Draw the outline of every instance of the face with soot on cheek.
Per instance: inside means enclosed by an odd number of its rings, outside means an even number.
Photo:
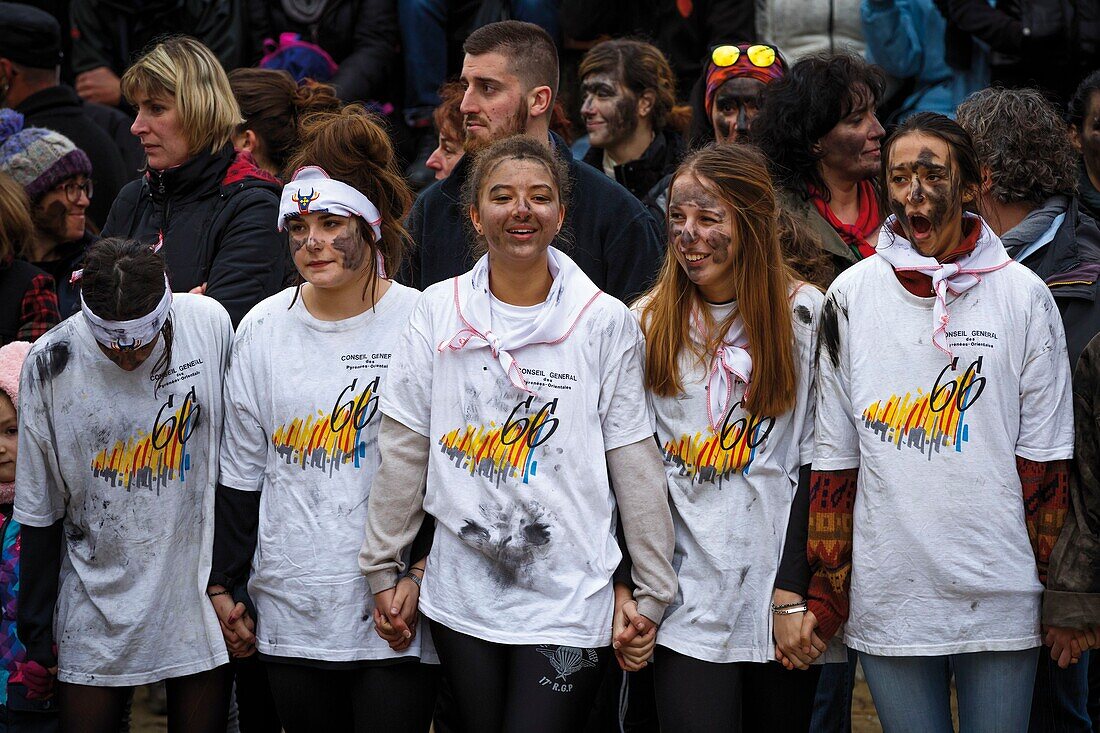
[[[675,258],[706,301],[714,303],[724,303],[736,298],[732,274],[734,270],[733,217],[728,205],[712,191],[713,184],[687,170],[673,181],[669,202],[669,245]]]
[[[545,256],[545,252],[560,231],[565,213],[558,188],[548,168],[539,160],[523,158],[508,158],[497,163],[484,179],[477,196],[477,202],[470,210],[471,221],[476,231],[486,241],[491,263],[523,265]]]
[[[717,143],[728,143],[746,139],[751,121],[758,113],[761,94],[767,86],[761,80],[747,77],[736,77],[728,80],[716,91],[712,105],[711,119]]]
[[[962,190],[959,174],[948,143],[936,135],[914,132],[900,136],[889,148],[887,163],[887,180],[891,211],[896,216],[903,234],[922,255],[939,258],[948,254],[962,242],[963,203],[973,199],[974,192]]]
[[[316,288],[336,288],[359,282],[365,277],[372,262],[370,254],[371,248],[364,232],[364,226],[358,217],[350,217],[324,212],[310,212],[289,220],[287,226],[291,251],[296,267],[304,279]]]

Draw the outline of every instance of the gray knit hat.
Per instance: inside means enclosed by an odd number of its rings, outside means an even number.
[[[25,190],[29,199],[34,202],[65,179],[81,174],[91,177],[92,171],[91,163],[85,152],[75,146],[73,142],[59,133],[42,128],[24,128],[24,115],[9,109],[0,109],[0,170],[12,176]]]

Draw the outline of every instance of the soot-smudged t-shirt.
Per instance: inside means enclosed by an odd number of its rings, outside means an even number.
[[[204,296],[176,294],[171,309],[173,339],[168,373],[157,385],[155,367],[165,348],[161,337],[149,357],[135,371],[123,371],[102,353],[79,312],[38,340],[25,362],[21,384],[19,468],[14,518],[26,526],[46,527],[63,518],[65,548],[54,626],[61,682],[101,686],[136,685],[205,671],[228,661],[217,618],[205,593],[211,565],[214,489],[223,412],[222,385],[232,339],[230,319],[218,302]]]
[[[450,628],[486,640],[507,644],[554,644],[581,647],[608,646],[613,602],[611,576],[621,557],[615,537],[615,499],[608,481],[605,452],[652,436],[642,381],[642,336],[624,304],[601,293],[583,313],[566,339],[556,344],[531,344],[511,350],[533,395],[514,386],[488,348],[452,350],[438,348],[466,326],[455,309],[455,283],[449,280],[426,289],[391,360],[390,382],[380,402],[383,413],[431,440],[424,509],[436,518],[436,532],[425,575],[420,606],[426,615]],[[538,309],[509,308],[498,301],[491,304],[495,328],[510,330]]]
[[[743,409],[745,384],[738,380],[716,433],[708,423],[707,386],[711,360],[702,363],[690,350],[680,353],[680,370],[683,392],[670,398],[648,394],[666,467],[676,538],[674,561],[680,588],[660,627],[657,643],[691,657],[717,663],[774,661],[771,600],[800,468],[812,459],[814,410],[813,367],[817,322],[823,295],[812,286],[802,285],[790,300],[797,377],[795,403],[789,411],[777,416],[756,416]],[[715,322],[723,321],[737,305],[709,306]]]
[[[959,296],[949,295],[946,335],[951,359],[931,343],[933,298],[915,297],[901,285],[888,261],[874,256],[840,274],[825,298],[820,325],[814,470],[829,471],[859,468],[854,517],[850,612],[844,641],[858,651],[879,655],[917,656],[1024,649],[1039,645],[1041,586],[1026,528],[1022,490],[1014,456],[1044,462],[1071,458],[1073,434],[1069,363],[1060,315],[1046,284],[1017,262],[983,275],[980,283]]]
[[[385,392],[389,359],[420,293],[393,282],[374,308],[354,317],[334,322],[315,319],[291,287],[261,302],[240,322],[226,383],[227,412],[222,446],[220,483],[236,490],[261,492],[258,532],[248,587],[257,611],[257,649],[270,656],[335,661],[372,660],[420,656],[423,642],[435,660],[423,626],[409,649],[395,654],[373,629],[373,596],[356,562],[366,518],[370,482],[379,464],[378,436],[380,395]]]

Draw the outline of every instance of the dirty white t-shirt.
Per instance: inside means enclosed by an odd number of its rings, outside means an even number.
[[[859,651],[884,656],[921,656],[1031,648],[1040,645],[1040,604],[1042,590],[1026,528],[1022,490],[1014,456],[1042,462],[1072,458],[1073,436],[1070,372],[1061,317],[1047,286],[1029,270],[1015,262],[983,276],[981,282],[960,296],[949,296],[946,336],[953,360],[931,343],[933,298],[920,298],[906,291],[885,259],[873,256],[841,273],[827,294],[821,317],[814,469],[826,471],[859,468],[854,527],[850,606],[845,642]]]
[[[165,347],[159,338],[150,357],[131,373],[120,369],[102,353],[79,312],[35,342],[22,372],[18,474],[14,519],[28,526],[46,527],[63,518],[65,546],[54,625],[60,681],[93,686],[135,685],[207,671],[228,661],[225,645],[212,605],[205,595],[211,564],[214,492],[223,409],[222,384],[232,339],[231,319],[215,299],[176,293],[172,305],[173,341],[169,372],[157,388],[154,369]]]
[[[425,290],[391,361],[390,380],[380,402],[383,413],[431,440],[424,510],[436,517],[436,530],[419,603],[425,615],[455,631],[503,644],[558,644],[585,648],[609,646],[613,598],[611,577],[621,557],[615,537],[615,499],[608,481],[605,452],[652,436],[642,381],[642,336],[624,304],[603,293],[584,311],[568,338],[557,344],[532,344],[511,350],[533,395],[516,389],[488,348],[439,351],[438,347],[464,328],[455,308],[455,285],[450,279]],[[492,303],[494,326],[509,330],[539,309],[508,308]]]
[[[385,391],[389,359],[420,293],[394,282],[373,309],[341,321],[322,321],[312,316],[292,287],[263,300],[239,324],[226,383],[227,412],[222,446],[220,482],[233,489],[261,492],[258,532],[248,588],[257,610],[257,649],[272,656],[333,661],[372,660],[420,656],[426,624],[406,651],[395,653],[376,633],[373,624],[373,596],[356,562],[365,524],[370,483],[379,464],[378,436],[380,395]]]
[[[681,353],[680,364],[683,392],[670,398],[649,394],[667,474],[677,541],[673,562],[680,588],[660,627],[658,643],[679,653],[709,662],[774,661],[771,602],[800,467],[812,461],[814,413],[813,368],[817,321],[823,297],[819,290],[805,284],[791,297],[790,306],[795,341],[796,401],[790,410],[777,416],[756,416],[742,408],[745,385],[738,380],[718,433],[708,424],[707,390],[710,362],[703,364],[691,351]],[[723,321],[737,305],[709,305],[715,322]]]

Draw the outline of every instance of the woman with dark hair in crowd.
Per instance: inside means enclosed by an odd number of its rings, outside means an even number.
[[[86,248],[96,238],[87,223],[86,214],[93,192],[91,163],[87,155],[63,135],[43,128],[25,127],[23,115],[8,109],[0,109],[0,172],[9,174],[23,187],[29,201],[29,212],[34,225],[33,234],[24,241],[17,255],[51,276],[62,317],[71,316],[79,307],[79,288],[74,283],[73,273],[79,269]]]
[[[318,164],[300,168],[283,190],[279,227],[289,232],[291,252],[303,283],[260,302],[239,325],[225,396],[232,408],[225,420],[210,595],[221,619],[251,627],[251,613],[234,615],[234,599],[249,596],[255,610],[254,644],[265,667],[281,722],[287,731],[352,730],[428,731],[434,706],[434,669],[418,660],[435,658],[426,633],[407,639],[384,627],[394,644],[388,645],[372,628],[383,618],[371,608],[371,592],[357,564],[371,479],[379,463],[379,399],[388,389],[387,363],[414,307],[418,292],[391,281],[409,244],[401,221],[413,198],[395,165],[392,147],[384,129],[358,107],[315,116],[307,123],[307,140],[293,160],[319,162],[341,172],[332,176]],[[421,560],[400,583],[401,592],[416,597],[424,568]],[[236,654],[250,654],[252,629],[229,641]]]
[[[702,75],[692,90],[691,140],[693,145],[698,146],[711,142],[746,142],[752,120],[758,113],[763,94],[769,85],[784,76],[787,66],[778,48],[765,44],[725,43],[713,47]]]
[[[34,226],[29,212],[30,206],[22,186],[9,176],[0,171],[0,346],[15,341],[32,341],[40,337],[60,321],[57,298],[52,279],[48,274],[16,257],[34,236]]]
[[[472,271],[430,287],[420,299],[390,363],[394,374],[381,398],[380,467],[374,479],[360,564],[375,594],[376,605],[401,630],[410,604],[395,601],[394,586],[405,566],[403,556],[427,511],[436,521],[418,608],[427,616],[462,727],[467,730],[574,731],[584,725],[611,655],[609,622],[615,610],[612,575],[620,560],[614,516],[621,517],[637,588],[627,610],[633,628],[652,634],[675,590],[672,527],[663,472],[645,406],[641,332],[623,304],[601,292],[563,252],[551,246],[562,226],[570,181],[565,165],[546,145],[522,135],[492,143],[474,160],[464,198],[482,257]]]
[[[249,152],[257,165],[268,173],[281,178],[289,174],[286,170],[287,161],[299,142],[299,127],[304,117],[317,112],[335,112],[342,106],[331,86],[307,80],[297,84],[288,72],[253,68],[238,68],[228,74],[229,82],[244,119],[237,127],[232,139],[235,149]]]
[[[840,274],[827,293],[821,321],[808,553],[813,571],[807,622],[826,640],[846,621],[844,643],[858,650],[884,731],[951,730],[949,675],[955,675],[961,731],[1026,731],[1040,643],[1040,606],[1048,561],[1066,513],[1068,462],[1074,448],[1069,364],[1061,319],[1048,287],[1027,268],[1013,260],[984,220],[964,210],[980,195],[981,167],[968,132],[942,114],[918,113],[902,124],[884,144],[882,169],[892,214],[880,234],[876,255]]]
[[[879,149],[884,132],[874,112],[884,93],[885,78],[881,70],[852,55],[840,54],[805,58],[769,86],[762,105],[750,128],[750,138],[768,157],[772,174],[780,193],[780,207],[794,215],[818,235],[837,272],[873,253],[882,219],[880,197],[874,181],[880,165]]]
[[[227,312],[213,299],[170,292],[162,256],[134,240],[106,239],[89,248],[83,270],[81,310],[39,341],[29,354],[20,385],[19,462],[14,518],[23,526],[18,628],[29,659],[23,675],[30,696],[49,696],[57,677],[62,731],[115,732],[134,686],[166,680],[170,731],[224,731],[231,678],[218,618],[203,594],[210,571],[217,455],[222,419],[222,384],[233,335]]]
[[[763,155],[747,145],[708,147],[687,158],[676,171],[669,202],[669,242],[665,263],[652,290],[634,306],[646,338],[646,385],[665,459],[676,531],[676,555],[679,595],[661,623],[655,667],[657,705],[662,727],[678,730],[808,730],[820,666],[808,666],[826,648],[816,637],[803,639],[801,631],[809,573],[805,560],[809,467],[813,446],[813,363],[821,292],[797,279],[783,262],[776,219],[776,203]],[[783,671],[776,658],[807,671]]]
[[[249,153],[235,151],[232,141],[242,117],[225,72],[212,51],[194,39],[182,35],[159,42],[128,69],[122,77],[123,95],[138,111],[131,132],[140,137],[149,162],[144,177],[125,186],[114,203],[101,234],[134,238],[162,250],[174,291],[199,289],[222,303],[235,323],[258,301],[281,290],[291,271],[284,239],[273,226],[278,210],[279,181],[258,167]]]

